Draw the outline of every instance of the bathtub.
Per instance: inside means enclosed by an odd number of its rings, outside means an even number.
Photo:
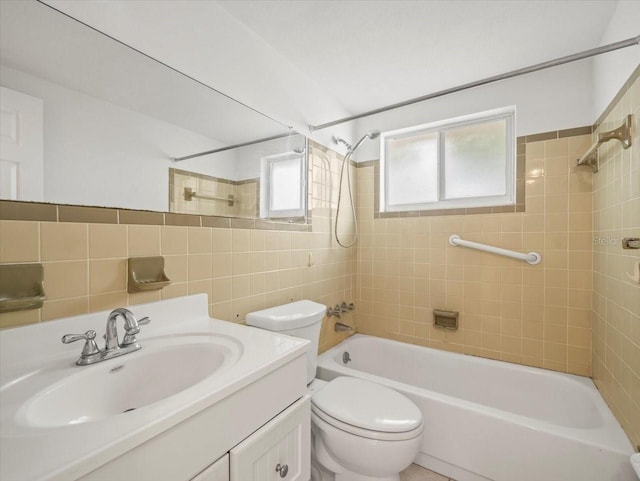
[[[354,376],[387,385],[406,395],[421,409],[425,424],[424,439],[416,463],[460,481],[637,481],[628,459],[633,452],[629,441],[590,379],[572,375],[433,349],[364,335],[357,334],[319,356],[317,377],[328,381],[339,376]],[[346,351],[350,359],[345,365],[342,357]]]

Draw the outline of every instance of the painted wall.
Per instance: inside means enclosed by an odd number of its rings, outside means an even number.
[[[594,80],[593,91],[593,117],[597,118],[603,112],[610,102],[622,87],[633,71],[640,63],[640,46],[637,45],[593,58],[592,75]],[[603,45],[640,35],[637,22],[640,17],[640,3],[633,0],[620,0],[615,4],[615,10],[599,44]]]
[[[640,250],[622,250],[621,238],[628,236],[638,237],[640,233],[640,79],[636,74],[636,79],[598,128],[596,133],[617,128],[627,114],[634,114],[634,130],[633,145],[624,151],[617,141],[612,141],[600,147],[600,171],[593,175],[594,232],[593,263],[593,343],[592,360],[594,381],[610,407],[629,436],[634,446],[640,446],[640,284],[628,277],[640,262]]]
[[[595,117],[592,112],[591,105],[592,99],[591,60],[583,60],[578,62],[479,87],[423,102],[356,121],[355,132],[362,133],[372,130],[386,131],[428,123],[508,106],[516,105],[516,133],[519,137],[548,131],[568,129],[578,126],[591,125]],[[379,142],[370,142],[362,146],[356,154],[357,161],[365,161],[379,158]]]

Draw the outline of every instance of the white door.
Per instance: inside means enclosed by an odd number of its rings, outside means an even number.
[[[39,201],[44,200],[43,145],[43,103],[41,99],[3,87],[0,88],[0,199]]]

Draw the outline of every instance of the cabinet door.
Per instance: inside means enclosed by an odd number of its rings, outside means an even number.
[[[190,480],[192,481],[229,481],[229,455],[225,453],[225,455]]]
[[[310,396],[304,396],[235,447],[230,452],[230,477],[232,481],[308,481],[310,477]]]

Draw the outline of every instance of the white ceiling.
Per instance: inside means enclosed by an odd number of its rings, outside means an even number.
[[[80,2],[73,0],[43,0],[57,8],[278,120],[307,134],[306,127],[416,97],[490,76],[599,46],[612,16],[620,4],[634,4],[636,0],[504,0],[494,1],[314,0],[296,1],[274,0],[147,0],[143,1],[99,0]],[[555,80],[560,76],[566,85],[576,84],[573,103],[556,107],[565,111],[563,119],[547,122],[550,130],[588,124],[594,120],[593,107],[585,101],[592,88],[589,67],[584,61],[574,67],[561,67],[548,77]],[[535,82],[546,82],[547,77],[539,76],[512,87],[527,96]],[[342,126],[323,133],[356,135],[351,126]],[[629,37],[628,32],[620,32],[620,38],[606,38],[610,42]],[[565,112],[579,110],[573,120]],[[630,11],[638,12],[637,4]]]
[[[241,0],[219,4],[309,77],[314,79],[350,112],[357,113],[577,52],[597,46],[613,12],[611,0],[567,1],[376,1],[366,0],[332,1],[257,1]]]

